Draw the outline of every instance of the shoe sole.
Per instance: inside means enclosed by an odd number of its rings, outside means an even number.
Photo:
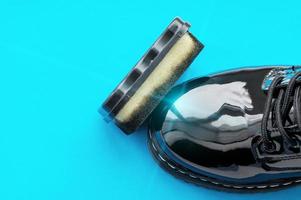
[[[169,159],[167,155],[163,152],[157,143],[153,138],[151,133],[149,130],[148,139],[148,145],[153,157],[162,168],[177,178],[196,185],[201,186],[212,189],[225,191],[228,192],[240,192],[245,193],[260,192],[264,192],[278,190],[297,185],[301,183],[301,179],[283,179],[270,183],[259,185],[236,185],[229,183],[224,183],[218,180],[205,176],[201,174],[198,174],[180,165]]]

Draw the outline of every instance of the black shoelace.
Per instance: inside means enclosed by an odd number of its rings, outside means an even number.
[[[289,149],[296,151],[299,147],[299,143],[294,135],[297,133],[301,133],[301,86],[300,82],[297,78],[301,77],[301,72],[298,72],[291,78],[287,86],[282,86],[281,83],[283,77],[279,76],[274,78],[270,86],[267,94],[267,98],[263,115],[262,123],[261,127],[263,146],[263,150],[270,153],[275,151],[276,146],[271,136],[272,131],[278,131],[281,135],[282,140],[284,145],[288,145]],[[271,117],[270,126],[268,129],[268,124]],[[292,118],[290,113],[294,116]]]

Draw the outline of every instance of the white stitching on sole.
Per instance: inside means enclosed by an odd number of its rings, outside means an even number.
[[[282,186],[287,186],[296,183],[300,183],[301,181],[301,179],[280,184],[265,185],[255,186],[246,186],[232,185],[224,184],[208,180],[200,177],[196,175],[189,173],[191,172],[184,171],[171,164],[166,160],[164,159],[155,146],[151,133],[149,133],[149,135],[151,143],[152,148],[154,149],[158,157],[164,162],[171,168],[175,171],[188,176],[195,179],[198,179],[204,182],[208,182],[215,185],[220,185],[227,188],[244,189],[264,189],[269,187],[272,188],[276,188]]]

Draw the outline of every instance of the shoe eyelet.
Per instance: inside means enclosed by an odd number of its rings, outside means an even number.
[[[276,150],[276,144],[272,141],[268,141],[270,142],[263,142],[261,146],[261,149],[263,152],[270,153],[270,154],[275,152]]]

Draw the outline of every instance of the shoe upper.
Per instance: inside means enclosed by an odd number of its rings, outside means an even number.
[[[244,69],[217,74],[209,77],[203,77],[189,81],[174,87],[154,112],[150,124],[150,131],[154,136],[160,146],[160,148],[168,157],[181,166],[199,174],[230,182],[252,184],[270,182],[271,180],[301,177],[301,153],[295,150],[293,151],[283,145],[280,132],[276,130],[271,130],[271,137],[277,146],[277,150],[272,152],[266,152],[262,146],[262,140],[261,125],[267,98],[266,92],[262,90],[262,85],[265,78],[273,68],[268,67],[253,69]],[[300,138],[297,131],[294,138],[299,142]]]

